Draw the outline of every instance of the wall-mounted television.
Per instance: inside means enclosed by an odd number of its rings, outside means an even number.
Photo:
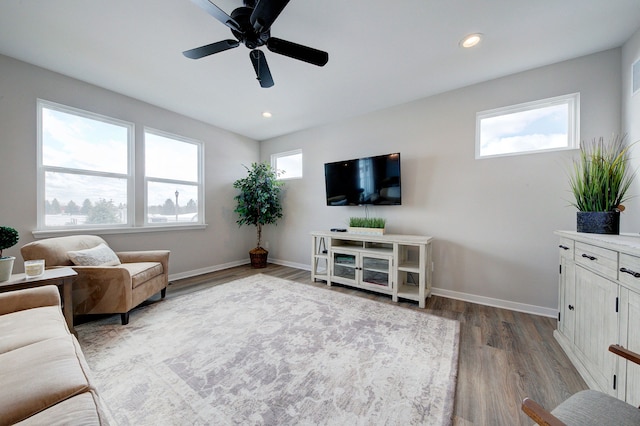
[[[330,206],[379,205],[401,205],[401,169],[400,153],[390,154],[340,161],[325,164],[326,204]]]

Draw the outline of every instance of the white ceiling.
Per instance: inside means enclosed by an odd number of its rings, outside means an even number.
[[[321,68],[270,52],[263,47],[276,85],[269,89],[260,88],[249,59],[249,50],[243,46],[198,60],[184,58],[182,51],[232,37],[228,28],[188,0],[1,0],[0,5],[0,53],[169,109],[257,140],[261,140],[351,117],[490,79],[620,46],[640,27],[640,0],[292,0],[272,26],[271,35],[329,52],[329,63]],[[468,51],[457,46],[464,35],[476,32],[485,33],[482,45]],[[229,14],[242,0],[211,0]],[[265,109],[274,113],[270,120],[260,116]]]

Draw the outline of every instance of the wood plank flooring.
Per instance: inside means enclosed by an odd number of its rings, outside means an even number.
[[[427,300],[426,309],[419,309],[416,302],[398,302],[401,307],[459,320],[461,324],[461,335],[458,377],[455,401],[454,425],[530,425],[534,423],[520,410],[521,400],[527,395],[546,407],[553,408],[573,393],[588,388],[551,334],[557,324],[554,319],[433,296]],[[391,297],[337,285],[328,288],[324,282],[312,283],[309,271],[269,264],[267,268],[256,270],[247,265],[173,282],[168,288],[167,297],[175,297],[259,273],[270,275],[318,287],[392,304]]]

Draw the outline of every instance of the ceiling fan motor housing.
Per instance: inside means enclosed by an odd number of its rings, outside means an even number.
[[[241,32],[231,29],[234,36],[249,49],[253,49],[264,45],[270,37],[270,31],[268,30],[263,32],[257,33],[250,21],[250,17],[253,12],[253,9],[249,7],[241,7],[234,9],[230,16],[238,23],[242,31]]]

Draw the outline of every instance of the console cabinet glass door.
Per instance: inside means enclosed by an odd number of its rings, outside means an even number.
[[[367,254],[362,254],[362,281],[363,283],[372,285],[391,288],[391,258],[388,256],[378,256]]]
[[[333,251],[333,270],[332,274],[334,279],[336,278],[349,281],[355,283],[357,279],[356,275],[357,269],[358,253],[341,252]]]

